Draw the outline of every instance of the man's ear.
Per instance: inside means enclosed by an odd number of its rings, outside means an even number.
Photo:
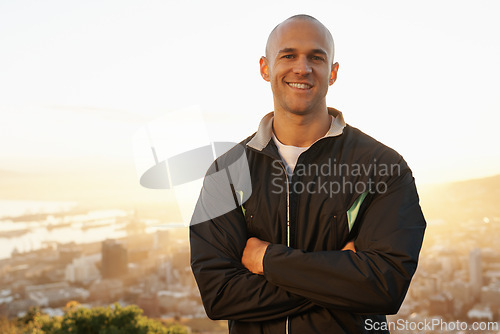
[[[269,82],[270,80],[269,69],[268,65],[268,61],[266,57],[262,56],[260,59],[259,63],[260,65],[260,72],[263,79]]]
[[[339,66],[338,62],[337,62],[333,64],[331,70],[331,76],[329,80],[329,85],[333,85],[337,78],[337,74],[338,72]]]

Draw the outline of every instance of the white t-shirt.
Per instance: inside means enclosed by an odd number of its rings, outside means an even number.
[[[285,145],[280,142],[275,135],[273,130],[272,137],[278,149],[280,157],[281,157],[285,165],[286,170],[289,178],[291,178],[299,156],[302,153],[307,150],[311,146],[305,147],[300,147]],[[335,120],[335,117],[331,117],[332,127]],[[328,134],[328,132],[324,135]]]
[[[297,162],[298,158],[302,152],[306,151],[310,147],[299,147],[287,145],[282,144],[277,138],[273,131],[272,137],[278,149],[280,157],[281,157],[284,163],[288,176],[291,178],[292,175]]]

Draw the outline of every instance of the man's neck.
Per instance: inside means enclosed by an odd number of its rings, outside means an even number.
[[[273,131],[278,140],[285,145],[301,147],[307,147],[312,145],[317,140],[323,137],[329,130],[331,123],[331,118],[326,107],[325,107],[324,111],[322,111],[300,115],[285,111],[275,110],[273,124]]]

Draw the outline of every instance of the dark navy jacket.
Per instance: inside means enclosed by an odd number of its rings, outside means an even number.
[[[237,203],[234,208],[218,216],[208,215],[210,219],[190,226],[191,264],[207,314],[212,319],[229,319],[230,333],[387,333],[373,329],[386,321],[385,314],[396,314],[403,301],[416,267],[426,225],[420,206],[413,176],[405,161],[398,153],[348,124],[339,132],[320,139],[300,155],[291,180],[284,171],[280,156],[271,136],[272,114],[265,117],[256,133],[216,160],[206,176],[231,167],[242,155],[246,156],[251,182],[251,195]],[[247,239],[252,236],[270,242],[264,257],[264,275],[253,274],[242,265],[241,258]],[[208,211],[219,205],[223,195],[204,185],[196,209]],[[242,199],[242,181],[233,172],[231,180],[231,197]],[[354,240],[356,252],[340,250],[350,240]],[[341,112],[329,107],[329,113],[343,121]]]

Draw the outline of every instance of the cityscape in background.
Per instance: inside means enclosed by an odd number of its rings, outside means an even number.
[[[0,310],[0,316],[17,317],[24,315],[34,305],[51,315],[62,315],[67,302],[74,301],[88,307],[108,305],[118,302],[123,305],[138,305],[148,317],[173,319],[190,327],[193,333],[217,333],[227,331],[226,321],[211,321],[206,317],[195,281],[190,268],[188,229],[157,219],[143,217],[140,211],[116,209],[83,210],[74,205],[60,205],[57,212],[26,212],[17,215],[12,211],[7,215],[0,213]],[[420,195],[428,224],[418,268],[404,302],[397,315],[388,316],[388,320],[396,322],[399,318],[415,322],[433,319],[451,321],[499,323],[500,317],[500,244],[496,241],[500,235],[500,216],[495,204],[488,204],[498,196],[497,184],[500,176],[422,191]],[[498,333],[498,329],[482,333]]]

